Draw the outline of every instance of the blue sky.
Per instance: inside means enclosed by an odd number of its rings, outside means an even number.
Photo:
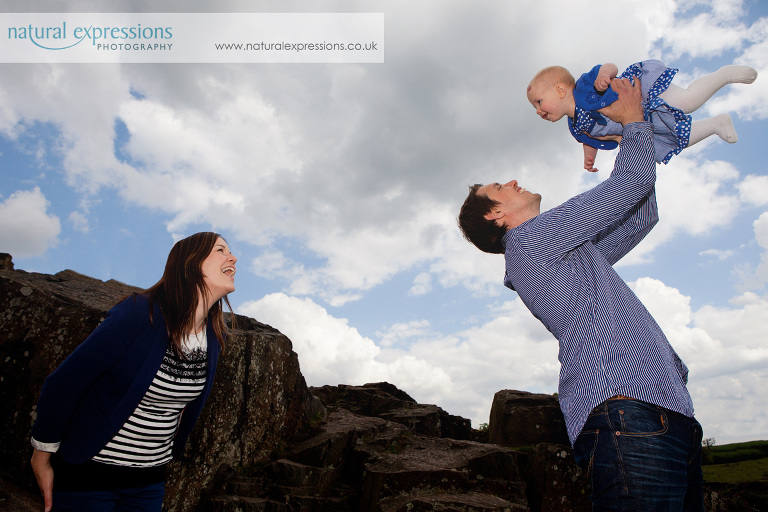
[[[277,327],[291,338],[309,385],[357,384],[387,380],[418,399],[480,423],[487,422],[493,394],[502,388],[555,393],[559,368],[556,341],[503,284],[503,258],[480,253],[460,237],[454,220],[470,184],[514,179],[543,196],[543,208],[551,207],[607,177],[616,153],[599,153],[596,176],[581,170],[581,150],[564,125],[540,121],[524,95],[531,76],[543,66],[560,63],[578,74],[601,62],[614,62],[620,67],[651,57],[680,69],[678,85],[730,63],[748,64],[760,72],[756,83],[728,85],[693,115],[695,121],[728,111],[740,136],[733,146],[711,137],[659,167],[658,192],[661,221],[651,235],[617,266],[649,308],[690,370],[690,388],[705,434],[721,443],[768,438],[766,321],[768,317],[768,174],[764,154],[768,123],[768,9],[758,1],[606,1],[434,1],[292,2],[293,12],[382,12],[385,16],[385,62],[381,64],[171,64],[4,64],[0,78],[0,249],[13,255],[16,269],[52,274],[67,268],[101,279],[149,287],[159,278],[170,246],[180,237],[205,229],[223,233],[238,258],[237,291],[229,297],[236,311]],[[208,2],[115,2],[110,11],[211,12]],[[225,1],[216,3],[216,12],[281,12],[285,3]],[[37,2],[38,12],[94,12],[103,8],[101,2]],[[0,5],[7,12],[19,10],[3,0]]]

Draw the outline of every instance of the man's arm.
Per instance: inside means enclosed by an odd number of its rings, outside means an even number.
[[[646,167],[652,174],[642,180],[655,184],[655,161],[649,165],[641,161],[648,159],[647,150],[649,143],[629,134],[641,125],[626,126],[643,120],[642,106],[637,101],[640,85],[638,78],[633,87],[627,79],[613,81],[612,86],[619,94],[619,100],[612,105],[602,110],[604,114],[625,127],[620,153],[612,175],[629,172],[635,174]],[[658,221],[658,211],[656,202],[655,187],[652,187],[646,196],[637,203],[637,205],[598,234],[593,241],[600,251],[612,265],[635,247],[651,230]],[[650,136],[650,145],[652,154],[652,136]]]
[[[651,126],[643,121],[642,98],[639,81],[634,86],[627,80],[614,80],[612,86],[620,98],[607,110],[611,118],[625,126],[620,150],[613,171],[609,178],[592,189],[541,215],[535,226],[530,226],[524,245],[531,244],[529,250],[545,261],[555,260],[587,241],[597,243],[609,260],[616,261],[641,240],[655,222],[655,215],[640,209],[639,205],[647,201],[647,206],[652,207],[656,203],[649,200],[655,184],[655,159]]]
[[[593,242],[595,246],[611,264],[614,264],[633,249],[651,231],[659,220],[655,191],[655,187],[628,215],[607,228],[596,236]]]

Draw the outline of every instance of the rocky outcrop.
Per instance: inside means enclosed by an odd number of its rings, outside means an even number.
[[[225,353],[217,372],[213,390],[190,439],[185,455],[178,463],[174,463],[166,489],[169,498],[165,502],[167,512],[184,512],[193,510],[224,468],[231,467],[245,468],[260,465],[280,456],[286,445],[308,436],[311,422],[325,418],[325,410],[321,402],[311,395],[301,374],[297,358],[289,339],[274,329],[249,318],[238,316],[228,339]]]
[[[14,266],[12,262],[12,256],[7,253],[0,253],[0,270],[13,270]]]
[[[738,484],[710,483],[706,484],[704,500],[705,510],[709,512],[765,512],[768,508],[768,483],[763,475],[763,481],[749,482],[743,482]]]
[[[0,270],[0,404],[0,422],[4,427],[0,444],[0,467],[4,472],[20,476],[23,483],[34,489],[33,477],[28,464],[31,453],[29,435],[35,412],[34,408],[44,379],[98,324],[111,304],[119,297],[130,294],[135,288],[115,281],[103,282],[69,271],[64,271],[54,275],[34,274],[16,270]]]
[[[196,428],[190,438],[185,457],[173,464],[167,486],[166,509],[170,512],[186,512],[194,510],[223,467],[252,467],[276,458],[287,443],[306,436],[310,429],[310,419],[324,417],[324,409],[318,400],[311,395],[300,372],[298,360],[289,339],[273,328],[246,317],[237,317],[221,360],[212,392]],[[98,324],[111,306],[136,288],[114,281],[103,282],[71,271],[48,275],[12,270],[12,265],[0,271],[0,402],[0,421],[5,427],[0,440],[0,467],[4,477],[30,489],[36,488],[29,464],[30,453],[29,434],[35,415],[34,407],[44,379]]]
[[[538,489],[520,469],[536,467],[538,459],[504,446],[477,442],[469,420],[449,414],[435,405],[420,404],[390,383],[307,388],[289,340],[275,329],[247,317],[237,317],[219,366],[212,394],[190,439],[185,456],[171,465],[164,510],[175,512],[245,510],[315,511],[486,510],[529,510],[530,501],[544,501],[528,494]],[[0,398],[7,407],[0,408],[0,416],[7,427],[0,440],[0,466],[5,479],[34,492],[35,486],[29,464],[29,432],[35,415],[34,406],[44,379],[102,320],[110,306],[137,289],[115,281],[103,282],[69,271],[46,275],[14,270],[9,260],[0,272]]]
[[[387,382],[357,386],[342,385],[317,387],[311,388],[311,392],[325,404],[337,410],[342,409],[361,415],[378,417],[405,425],[418,434],[462,440],[470,439],[472,435],[471,421],[467,419],[449,414],[435,405],[427,405],[419,404],[405,392]]]
[[[508,510],[528,510],[524,487],[517,470],[516,454],[507,448],[487,444],[419,435],[401,424],[377,418],[360,416],[343,410],[332,412],[317,435],[294,447],[281,458],[247,476],[235,477],[222,488],[220,496],[210,500],[208,510],[212,512],[228,512],[258,510],[283,511],[305,510],[320,511],[380,511],[433,510],[434,503],[439,503],[442,510]]]
[[[570,445],[563,416],[557,399],[555,395],[529,393],[524,391],[508,390],[503,390],[495,393],[490,414],[489,429],[489,442],[516,447],[530,446],[542,443]]]
[[[310,390],[323,401],[331,415],[314,436],[288,449],[282,458],[244,475],[235,476],[235,467],[230,472],[232,479],[218,490],[220,495],[209,500],[209,512],[260,511],[357,511],[366,512],[447,511],[590,511],[584,476],[575,465],[568,446],[541,443],[519,451],[502,445],[473,441],[467,420],[449,415],[437,407],[418,404],[404,392],[387,382],[360,386],[325,386]],[[463,439],[442,435],[459,431]]]
[[[556,396],[505,390],[496,394],[487,431],[472,430],[469,420],[449,414],[436,405],[419,404],[405,392],[388,383],[307,388],[290,341],[278,331],[255,320],[237,316],[220,363],[213,390],[182,459],[172,464],[164,508],[168,512],[354,512],[482,511],[589,512],[587,478],[574,462]],[[71,271],[45,275],[14,270],[10,256],[0,254],[0,404],[0,483],[0,509],[15,512],[39,511],[41,504],[29,465],[29,433],[35,414],[34,407],[44,378],[97,326],[113,303],[137,289],[115,281],[102,282]],[[712,511],[758,510],[766,495],[765,486],[710,486],[705,496]]]

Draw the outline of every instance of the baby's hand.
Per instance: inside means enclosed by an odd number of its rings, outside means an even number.
[[[600,74],[595,81],[594,86],[596,90],[601,92],[606,91],[610,87],[611,81],[611,77],[606,74]]]
[[[602,92],[607,90],[611,85],[612,79],[616,77],[618,72],[618,69],[616,65],[612,63],[604,63],[598,71],[597,77],[594,84],[595,90]]]
[[[599,170],[594,167],[596,156],[598,150],[595,148],[586,144],[583,144],[584,158],[584,169],[590,172],[596,172]]]

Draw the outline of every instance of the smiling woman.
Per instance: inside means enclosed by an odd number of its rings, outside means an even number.
[[[220,349],[227,334],[222,304],[229,306],[227,294],[235,290],[234,281],[236,259],[223,238],[215,233],[203,232],[178,241],[169,254],[163,275],[157,283],[142,293],[135,293],[112,308],[100,326],[45,380],[37,407],[37,417],[32,429],[32,466],[45,501],[45,511],[159,511],[162,505],[166,467],[172,458],[183,453],[186,441],[210,392]]]

